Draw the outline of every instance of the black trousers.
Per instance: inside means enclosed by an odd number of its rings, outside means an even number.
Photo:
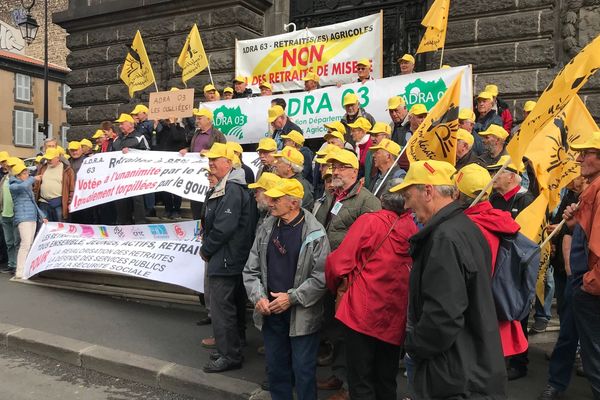
[[[347,376],[350,398],[354,400],[396,400],[396,391],[397,387],[396,379],[399,368],[400,347],[382,341],[374,337],[363,334],[351,329],[344,325],[346,348]]]
[[[244,288],[241,274],[234,276],[209,276],[211,316],[214,336],[218,353],[222,356],[226,358],[231,362],[238,363],[242,362],[242,350],[241,339],[245,339],[245,314],[240,314],[240,305],[245,306],[245,299],[241,295]],[[242,332],[242,322],[244,330]]]
[[[144,197],[142,196],[134,196],[124,199],[116,200],[115,203],[117,214],[117,225],[146,224]]]
[[[192,214],[194,220],[199,220],[201,219],[201,215],[203,204],[203,202],[200,202],[191,200],[190,202],[190,206]]]

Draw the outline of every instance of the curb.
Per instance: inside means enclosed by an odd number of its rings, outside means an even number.
[[[213,400],[247,400],[260,387],[256,384],[246,381],[217,374],[206,374],[202,370],[132,353],[113,349],[37,330],[0,323],[0,345],[10,348],[23,350],[77,366],[99,372],[104,374],[126,379],[172,392],[199,398],[209,398]]]

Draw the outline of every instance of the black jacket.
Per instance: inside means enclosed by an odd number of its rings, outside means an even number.
[[[253,197],[245,182],[243,169],[235,169],[230,172],[225,181],[221,181],[207,193],[205,204],[204,219],[204,231],[203,242],[200,250],[204,258],[208,260],[206,266],[209,276],[226,276],[241,275],[254,239],[257,217],[257,208]]]
[[[247,88],[243,91],[245,92],[239,93],[234,91],[233,95],[233,99],[254,97],[253,96],[253,93],[251,89],[249,88]]]
[[[519,213],[532,203],[535,199],[533,195],[528,191],[520,191],[510,198],[511,199],[505,200],[504,197],[500,193],[496,192],[491,195],[489,200],[493,207],[500,210],[510,212],[513,219],[515,219]]]
[[[454,202],[441,209],[422,229],[410,239],[413,262],[409,287],[409,306],[405,349],[415,362],[414,387],[418,399],[506,399],[506,373],[496,315],[491,289],[491,252],[486,240],[479,229],[463,212],[463,208]]]
[[[178,123],[172,124],[168,122],[161,122],[162,128],[157,134],[157,145],[156,150],[165,151],[178,151],[187,147],[187,140],[188,132],[185,127]]]
[[[478,158],[472,148],[471,150],[461,158],[456,160],[455,167],[457,171],[459,170],[463,167],[469,164],[475,163],[476,164],[480,164],[481,162]]]
[[[126,136],[121,134],[116,138],[112,144],[112,151],[119,151],[125,148],[143,150],[149,150],[150,148],[145,136],[140,133],[136,133],[135,131]]]

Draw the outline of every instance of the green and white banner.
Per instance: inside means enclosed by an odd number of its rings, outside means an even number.
[[[270,135],[270,128],[267,118],[268,110],[271,106],[271,100],[275,98],[283,98],[287,104],[286,113],[303,131],[305,138],[309,139],[322,137],[326,131],[322,124],[340,120],[346,112],[341,102],[345,94],[352,92],[358,95],[361,107],[374,116],[376,121],[391,122],[387,109],[387,101],[390,97],[398,95],[405,99],[408,108],[417,103],[423,103],[429,110],[434,106],[454,80],[464,71],[461,87],[461,96],[460,107],[472,109],[473,102],[472,67],[470,65],[372,80],[363,84],[357,83],[347,84],[340,87],[332,86],[312,91],[202,103],[200,106],[213,110],[214,116],[214,125],[231,140],[241,143],[256,143],[262,138]]]

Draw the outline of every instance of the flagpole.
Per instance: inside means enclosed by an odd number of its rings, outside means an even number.
[[[440,64],[440,69],[442,68],[443,64],[444,48],[446,47],[442,47],[441,53]]]
[[[406,144],[404,147],[396,158],[394,162],[384,176],[378,187],[376,189],[373,194],[376,196],[383,184],[386,180],[390,173],[393,168],[394,165],[397,164],[400,158],[404,153],[407,147]]]
[[[566,219],[563,219],[554,229],[545,239],[540,245],[540,248],[542,248],[558,233],[559,233],[563,226],[566,222]],[[579,201],[578,203],[576,203],[575,209],[577,209],[580,203]]]
[[[214,87],[214,83],[210,67],[210,59],[211,55],[208,55],[208,59],[207,66],[208,71],[211,82],[211,83]]]
[[[492,186],[495,181],[497,176],[505,170],[510,163],[512,158],[508,157],[506,161],[502,166],[496,173],[492,178],[491,180],[479,194],[471,204],[469,207],[471,207],[478,203],[484,195]]]

